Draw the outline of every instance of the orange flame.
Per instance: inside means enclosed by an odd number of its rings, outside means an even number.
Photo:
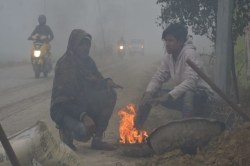
[[[147,132],[143,130],[140,131],[135,128],[134,127],[134,121],[136,114],[135,109],[135,105],[133,104],[129,104],[129,105],[117,112],[120,117],[120,125],[119,129],[120,135],[120,143],[123,144],[127,143],[130,144],[141,143],[146,142],[146,139],[148,136]]]

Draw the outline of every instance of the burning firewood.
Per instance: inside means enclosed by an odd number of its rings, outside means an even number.
[[[118,114],[121,117],[119,130],[120,134],[120,143],[123,144],[138,144],[145,143],[148,136],[147,132],[143,130],[137,130],[134,126],[134,120],[136,115],[135,106],[134,104],[129,104],[129,105],[119,111]]]
[[[122,154],[132,157],[148,157],[153,155],[153,151],[150,148],[146,143],[146,139],[148,138],[148,134],[146,131],[142,130],[137,130],[134,126],[134,122],[136,114],[135,108],[135,104],[129,104],[129,105],[122,109],[118,111],[118,115],[120,116],[120,124],[119,128],[120,138],[119,142],[122,150]]]

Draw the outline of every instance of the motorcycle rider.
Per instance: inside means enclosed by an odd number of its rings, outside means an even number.
[[[115,150],[114,146],[102,140],[104,132],[107,127],[115,105],[117,97],[114,88],[122,88],[113,82],[111,78],[104,78],[97,68],[96,64],[89,55],[89,51],[91,46],[91,35],[80,29],[76,29],[71,32],[69,39],[66,53],[58,60],[55,69],[55,75],[53,85],[51,103],[51,117],[58,127],[61,140],[72,149],[77,150],[73,143],[73,139],[80,141],[85,142],[92,138],[91,148],[99,150]]]
[[[50,44],[48,43],[54,39],[54,35],[51,29],[46,23],[46,16],[44,15],[40,15],[38,18],[39,25],[37,25],[33,32],[31,34],[28,40],[38,40],[43,43],[43,45],[41,49],[44,51],[48,51],[48,55],[51,56],[50,48],[51,48]],[[33,48],[32,51],[33,53]]]
[[[32,36],[37,35],[46,36],[47,38],[46,37],[45,42],[49,43],[49,42],[53,40],[54,36],[52,31],[50,27],[46,24],[46,16],[44,15],[40,15],[38,18],[39,25],[37,25],[33,32],[31,34],[29,38],[31,41],[32,37]]]
[[[121,37],[118,41],[118,45],[120,46],[121,45],[125,46],[125,41],[123,37]]]

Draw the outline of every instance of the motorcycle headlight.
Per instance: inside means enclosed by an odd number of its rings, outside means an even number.
[[[41,51],[39,50],[35,50],[34,53],[35,58],[36,57],[40,57],[41,53]]]
[[[123,50],[124,48],[122,44],[119,48],[121,49],[119,50]]]
[[[142,44],[141,46],[142,50],[144,47]]]

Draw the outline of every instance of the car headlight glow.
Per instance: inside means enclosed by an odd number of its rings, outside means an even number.
[[[121,49],[119,50],[123,50],[124,48],[122,44],[119,48]]]
[[[41,51],[39,50],[35,50],[34,53],[35,58],[36,57],[40,57],[41,53]]]

